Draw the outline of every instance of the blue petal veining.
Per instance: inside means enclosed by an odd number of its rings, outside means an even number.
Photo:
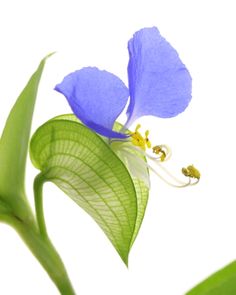
[[[163,118],[167,118],[175,116],[184,111],[191,99],[191,77],[185,66],[181,61],[176,50],[161,36],[157,28],[145,28],[135,33],[133,37],[128,43],[129,57],[128,72],[130,96],[130,103],[127,111],[128,119],[127,126],[131,125],[137,118],[146,115],[151,115]]]
[[[126,105],[129,95],[128,89],[122,81],[116,76],[106,71],[102,71],[94,67],[87,67],[74,72],[65,77],[63,81],[54,88],[66,97],[75,115],[86,125],[100,134],[107,137],[120,138],[124,138],[128,135],[112,131],[113,126],[115,121]]]

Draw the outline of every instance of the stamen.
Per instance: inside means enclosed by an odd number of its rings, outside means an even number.
[[[142,155],[147,157],[153,161],[153,163],[154,163],[160,167],[163,172],[171,179],[176,183],[173,183],[167,180],[164,176],[157,172],[157,170],[147,163],[145,163],[146,167],[156,174],[159,178],[163,180],[164,182],[173,187],[181,188],[193,185],[197,184],[195,183],[197,182],[193,183],[192,184],[190,176],[187,182],[182,181],[177,178],[172,174],[164,167],[162,165],[160,162],[161,161],[156,161],[157,159],[153,157],[152,157],[147,153],[143,151],[142,152],[139,148],[133,147],[129,145],[125,145],[123,148],[131,153],[133,149],[141,153]]]
[[[147,146],[147,148],[150,148],[151,146],[151,144],[148,138],[149,133],[148,129],[145,133],[145,137],[144,138],[138,130],[142,127],[140,126],[142,125],[138,124],[135,129],[135,131],[133,134],[132,132],[130,133],[132,140],[131,139],[132,144],[139,147],[143,150],[145,151]]]
[[[157,156],[148,155],[149,158],[153,160],[160,161],[162,162],[165,161],[169,160],[172,154],[170,147],[169,147],[166,145],[157,145],[159,146],[154,146],[153,149],[153,153],[157,155]]]
[[[160,155],[160,158],[162,162],[165,161],[166,157],[166,153],[162,148],[161,146],[154,146],[153,149],[153,153],[158,154],[156,155]]]
[[[153,172],[161,179],[167,184],[170,186],[178,188],[183,188],[191,185],[191,181],[189,177],[189,181],[187,183],[179,184],[180,185],[174,184],[172,183],[167,180],[157,172],[154,168],[149,165],[148,164],[148,168]]]
[[[154,163],[163,171],[170,180],[171,178],[173,182],[169,181],[162,175],[154,169],[151,165],[144,161],[144,165],[152,171],[167,184],[173,187],[181,188],[194,185],[198,183],[200,179],[200,172],[192,165],[190,165],[186,168],[182,168],[182,174],[188,178],[187,182],[180,180],[170,173],[166,168],[161,165],[161,162],[167,161],[172,155],[171,150],[167,145],[157,145],[152,148],[152,151],[155,156],[151,155],[152,154],[146,152],[146,148],[151,149],[151,144],[148,137],[149,135],[149,130],[145,130],[145,136],[142,136],[139,130],[142,125],[138,124],[135,129],[135,132],[129,132],[130,136],[130,142],[126,140],[122,144],[123,149],[131,153],[134,153],[134,150],[138,152],[143,156],[150,159]],[[131,141],[133,145],[129,145]],[[196,181],[192,181],[194,178]]]
[[[155,161],[154,163],[167,175],[173,180],[178,183],[181,185],[179,186],[186,186],[186,182],[183,181],[178,179],[179,178],[177,178],[164,167],[163,166],[160,162]]]
[[[146,130],[145,135],[145,141],[148,148],[151,148],[151,143],[148,137],[149,135],[149,130]]]
[[[182,172],[184,176],[185,175],[187,177],[194,178],[192,179],[197,179],[197,183],[200,179],[201,175],[199,171],[192,165],[190,165],[186,168],[182,168]]]

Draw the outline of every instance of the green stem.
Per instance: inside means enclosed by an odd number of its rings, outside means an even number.
[[[48,237],[46,225],[44,216],[43,205],[43,190],[44,178],[42,174],[38,174],[34,181],[34,198],[35,204],[36,216],[40,232],[42,237],[46,239],[48,239]]]
[[[15,229],[44,268],[57,287],[61,294],[62,295],[76,295],[75,291],[74,291],[62,261],[59,255],[48,238],[45,240],[38,231],[36,231],[34,227],[30,226],[12,215],[13,216],[2,214],[0,214],[0,220],[10,225]]]

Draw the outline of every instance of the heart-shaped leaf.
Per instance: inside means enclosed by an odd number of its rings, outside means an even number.
[[[217,272],[199,284],[191,290],[185,294],[188,295],[235,295],[236,293],[236,261],[233,261],[233,262]]]
[[[50,181],[54,183],[70,197],[90,215],[99,225],[103,230],[114,246],[124,262],[128,264],[128,255],[133,239],[137,215],[137,204],[135,188],[132,180],[126,168],[122,162],[115,154],[102,138],[76,120],[73,121],[65,117],[50,120],[38,129],[32,138],[30,148],[31,158],[36,168],[42,170],[41,175],[45,181]]]
[[[150,181],[149,176],[149,171],[147,168],[146,159],[143,155],[142,151],[139,152],[138,150],[134,149],[132,143],[130,142],[115,141],[110,144],[112,149],[118,156],[125,165],[129,172],[134,184],[136,193],[137,203],[137,217],[133,236],[131,246],[132,246],[139,232],[145,213],[148,201]],[[55,118],[52,120],[68,120],[82,123],[74,114],[65,114],[67,115],[62,115]],[[116,121],[113,129],[118,132],[123,128],[123,125],[117,122]],[[109,140],[105,137],[99,135],[105,142],[109,143]]]

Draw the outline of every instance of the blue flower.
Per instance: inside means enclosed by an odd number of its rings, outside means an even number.
[[[163,118],[169,118],[177,115],[185,110],[191,99],[191,77],[185,66],[181,61],[176,51],[160,34],[157,28],[145,28],[135,33],[132,39],[128,41],[129,59],[128,70],[129,90],[125,85],[118,77],[113,74],[106,71],[102,71],[94,67],[86,67],[67,75],[60,84],[56,85],[55,89],[66,97],[74,113],[85,125],[101,135],[111,138],[126,138],[126,134],[113,131],[114,122],[124,109],[130,96],[127,114],[127,121],[124,127],[128,128],[136,119],[146,115],[151,115]]]

